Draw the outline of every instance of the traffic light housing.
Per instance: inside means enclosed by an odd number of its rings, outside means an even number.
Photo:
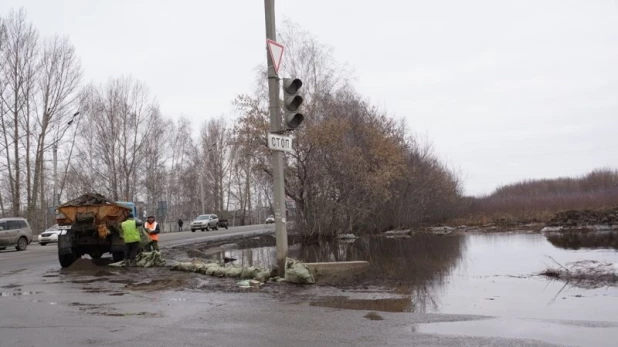
[[[286,128],[292,130],[298,127],[304,121],[304,115],[299,110],[300,107],[304,100],[303,97],[298,94],[298,92],[302,86],[302,80],[295,78],[284,78],[283,82],[284,100],[283,98],[284,118]]]

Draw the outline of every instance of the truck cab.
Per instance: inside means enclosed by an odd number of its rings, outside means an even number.
[[[135,219],[139,219],[138,216],[137,209],[135,203],[131,202],[123,201],[116,201],[117,204],[121,205],[130,209]]]

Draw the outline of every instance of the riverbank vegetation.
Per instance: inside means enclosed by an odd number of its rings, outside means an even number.
[[[557,213],[570,210],[591,210],[610,209],[618,206],[618,170],[604,169],[599,169],[579,177],[567,177],[552,179],[529,180],[503,186],[488,196],[474,198],[470,197],[462,198],[462,203],[456,217],[450,221],[454,224],[480,225],[490,223],[501,224],[546,223]]]

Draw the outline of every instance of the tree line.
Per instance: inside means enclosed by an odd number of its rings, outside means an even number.
[[[261,223],[272,210],[272,181],[270,156],[266,141],[269,123],[265,69],[259,70],[254,92],[231,97],[238,113],[233,117],[213,117],[198,126],[199,135],[189,119],[165,116],[154,95],[144,83],[130,76],[111,76],[106,83],[85,83],[81,66],[74,47],[67,37],[41,37],[23,10],[12,10],[0,19],[0,115],[2,130],[0,149],[0,214],[25,216],[39,230],[53,221],[54,187],[61,202],[86,192],[96,191],[114,200],[137,201],[141,208],[166,220],[189,219],[201,213],[212,212],[235,220],[237,224]],[[305,122],[293,133],[295,149],[286,155],[285,186],[293,225],[308,238],[328,237],[347,232],[371,232],[446,219],[455,213],[461,194],[460,179],[432,154],[430,145],[410,135],[407,124],[382,111],[353,89],[351,69],[334,59],[331,49],[294,24],[285,23],[278,39],[287,46],[283,74],[303,79]],[[57,147],[57,161],[52,160]]]
[[[490,223],[496,221],[511,223],[520,222],[544,222],[548,220],[556,213],[567,210],[608,209],[618,206],[618,170],[604,168],[594,170],[587,174],[577,177],[563,177],[551,179],[526,180],[498,187],[492,194],[482,197],[469,197],[462,200],[458,216],[462,223]]]

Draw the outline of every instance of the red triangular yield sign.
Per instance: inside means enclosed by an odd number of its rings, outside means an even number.
[[[272,62],[273,61],[275,73],[277,74],[281,64],[284,48],[285,47],[281,44],[269,39],[267,39],[267,45],[271,58]]]

